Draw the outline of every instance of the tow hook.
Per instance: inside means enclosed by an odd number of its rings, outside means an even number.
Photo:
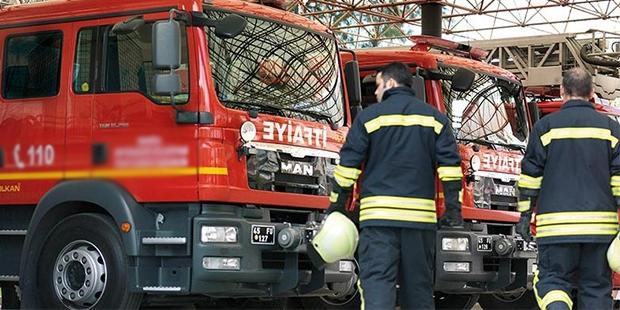
[[[494,245],[494,249],[497,254],[501,256],[507,256],[513,253],[516,247],[516,246],[515,242],[509,239],[502,235],[501,234],[495,242]]]

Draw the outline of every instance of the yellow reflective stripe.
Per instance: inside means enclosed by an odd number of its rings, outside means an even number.
[[[611,179],[611,183],[610,181],[611,186],[615,187],[620,186],[620,176],[612,176]]]
[[[409,209],[425,210],[435,212],[435,201],[431,199],[414,198],[393,196],[372,196],[360,199],[360,209],[378,207],[393,207]]]
[[[556,302],[563,302],[567,305],[569,309],[572,309],[573,303],[569,296],[566,292],[559,290],[554,290],[550,291],[543,297],[540,305],[542,309],[546,309],[551,303]]]
[[[384,220],[405,221],[412,222],[435,223],[437,222],[435,212],[423,211],[411,210],[407,210],[384,208],[373,208],[371,209],[362,209],[360,212],[360,221],[373,220]]]
[[[538,278],[539,271],[537,270],[534,272],[533,287],[535,298],[539,307],[542,309],[545,309],[543,308],[542,307],[542,300],[539,295],[537,287],[537,285],[539,281],[539,276]]]
[[[455,179],[459,179],[463,177],[462,171],[460,166],[447,166],[445,167],[438,167],[437,170],[439,178],[443,181],[448,181],[448,179],[454,180]]]
[[[539,227],[537,226],[536,232],[536,237],[540,238],[558,236],[572,236],[595,235],[615,235],[618,231],[618,223],[612,224],[572,224],[552,225]]]
[[[546,146],[552,142],[552,140],[563,139],[594,139],[607,140],[611,142],[611,146],[615,147],[618,142],[618,139],[612,135],[611,130],[602,128],[582,127],[569,127],[565,128],[556,128],[552,129],[540,137],[543,146]]]
[[[360,294],[361,303],[360,310],[365,310],[365,304],[364,291],[361,284],[361,279],[358,279],[357,283]]]
[[[620,187],[612,187],[612,192],[613,196],[620,196]]]
[[[585,211],[581,212],[559,212],[540,214],[536,214],[536,220],[537,226],[553,225],[558,224],[567,224],[590,223],[618,223],[618,215],[616,212],[600,211]]]
[[[0,180],[51,180],[67,178],[70,179],[78,179],[94,177],[99,177],[103,178],[110,177],[116,177],[120,178],[127,177],[162,177],[187,176],[199,174],[202,175],[227,175],[229,170],[225,167],[173,167],[171,168],[115,168],[105,169],[83,170],[52,171],[40,172],[28,172],[30,171],[18,172],[0,173]]]
[[[542,182],[543,177],[533,177],[525,174],[521,174],[518,181],[518,187],[520,187],[532,189],[540,189]]]
[[[338,174],[334,173],[334,177],[339,186],[340,186],[344,188],[348,188],[352,186],[355,182],[355,180],[353,180],[343,177]]]
[[[385,115],[379,116],[369,121],[367,121],[364,125],[366,129],[369,134],[383,127],[396,126],[415,126],[430,127],[434,129],[435,133],[439,134],[444,126],[432,116],[418,115],[409,115],[395,114],[393,115]]]
[[[518,201],[518,211],[520,212],[524,212],[529,211],[531,203],[531,201],[529,200]]]
[[[340,176],[351,179],[356,180],[359,176],[361,174],[361,170],[354,168],[346,167],[338,165],[335,168],[334,173],[338,173]]]
[[[338,199],[339,194],[335,192],[332,191],[330,194],[329,200],[331,203],[335,203]]]

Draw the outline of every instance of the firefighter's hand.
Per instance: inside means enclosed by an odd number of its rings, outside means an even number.
[[[351,191],[350,189],[346,189],[337,187],[336,186],[332,192],[331,191],[330,198],[330,204],[326,212],[328,214],[337,211],[342,213],[346,215],[348,212],[346,209],[346,205],[348,201]]]
[[[439,224],[438,222],[440,228],[445,227],[457,228],[464,227],[464,224],[460,209],[461,208],[448,208],[441,218],[440,217]]]
[[[517,233],[527,242],[531,242],[533,239],[530,228],[530,225],[532,213],[533,212],[529,211],[527,212],[523,212],[519,221],[516,227]]]

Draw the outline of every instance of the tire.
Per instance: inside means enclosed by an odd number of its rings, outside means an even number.
[[[121,238],[114,222],[109,217],[99,214],[87,213],[69,216],[56,225],[51,232],[41,251],[36,270],[36,277],[39,296],[42,308],[70,308],[77,309],[102,308],[131,309],[139,307],[143,294],[130,293],[128,285],[128,259],[124,252]]]
[[[1,301],[0,305],[0,309],[4,310],[9,309],[20,309],[20,302],[17,290],[17,284],[10,282],[2,282],[0,285],[0,290],[1,294],[0,297]]]
[[[478,302],[483,309],[507,309],[522,310],[539,309],[532,290],[525,290],[512,294],[489,294],[481,295]]]
[[[435,308],[438,310],[467,310],[471,309],[476,303],[478,301],[479,295],[473,294],[447,294],[436,292],[435,295]]]

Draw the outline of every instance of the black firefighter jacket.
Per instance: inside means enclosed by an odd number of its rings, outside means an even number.
[[[371,106],[361,112],[354,121],[345,143],[340,152],[340,162],[334,172],[334,178],[341,188],[351,188],[362,174],[360,197],[360,227],[371,226],[384,226],[435,229],[437,221],[435,203],[435,171],[443,182],[444,188],[449,187],[453,190],[459,191],[461,187],[462,175],[460,160],[452,130],[447,117],[434,108],[416,98],[412,90],[405,87],[398,87],[385,91],[382,102]]]
[[[617,207],[620,200],[620,125],[614,120],[597,112],[589,102],[578,100],[570,100],[564,104],[561,110],[546,117],[537,122],[530,136],[525,156],[522,162],[522,173],[518,183],[521,199],[518,209],[523,212],[529,211],[529,203],[526,199],[536,199],[536,235],[538,244],[547,244],[573,242],[610,242],[618,230],[618,220]]]

